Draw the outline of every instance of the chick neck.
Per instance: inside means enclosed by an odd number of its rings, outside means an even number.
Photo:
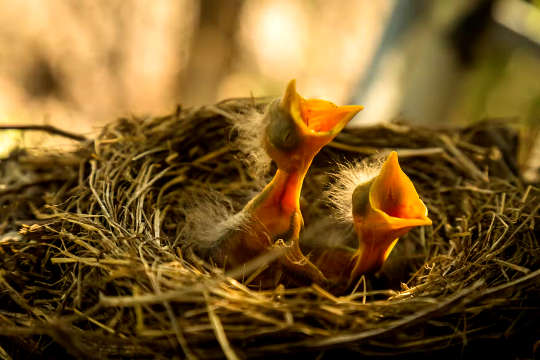
[[[356,278],[361,274],[369,272],[375,272],[381,268],[399,239],[402,232],[390,231],[376,231],[369,229],[357,229],[358,239],[358,248],[353,257],[352,264],[353,268],[351,272],[351,279]]]
[[[300,195],[304,179],[306,175],[313,158],[312,156],[305,164],[298,168],[290,170],[278,169],[272,180],[266,186],[259,195],[254,198],[247,207],[251,213],[255,216],[259,223],[264,226],[270,235],[275,238],[280,237],[285,234],[289,237],[298,237],[300,230],[303,225],[303,220],[300,211]]]

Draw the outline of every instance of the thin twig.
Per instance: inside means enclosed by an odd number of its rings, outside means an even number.
[[[215,333],[218,341],[225,355],[228,360],[239,360],[239,359],[229,342],[226,335],[222,324],[215,312],[209,301],[210,299],[207,291],[203,292],[207,305],[207,309],[209,318]]]
[[[65,130],[60,129],[51,125],[0,125],[0,130],[10,130],[33,131],[41,131],[60,136],[68,138],[74,140],[82,142],[89,140],[82,135],[73,133]]]

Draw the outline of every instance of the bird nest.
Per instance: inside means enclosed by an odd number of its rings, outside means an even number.
[[[537,227],[540,193],[538,187],[524,184],[515,170],[514,136],[504,123],[483,122],[467,128],[435,130],[395,124],[344,131],[317,156],[304,185],[301,204],[307,230],[328,214],[328,203],[319,195],[328,187],[337,163],[353,161],[397,149],[405,172],[409,175],[429,210],[433,227],[415,229],[401,239],[380,273],[362,277],[350,293],[336,295],[319,286],[259,288],[248,280],[273,257],[255,259],[241,270],[222,271],[181,247],[190,235],[185,220],[199,199],[225,201],[232,210],[240,210],[263,182],[234,141],[237,135],[231,124],[255,110],[262,111],[265,99],[235,99],[196,109],[181,110],[166,117],[123,118],[105,127],[95,140],[82,142],[76,152],[39,154],[19,150],[0,162],[0,345],[3,358],[71,356],[77,358],[212,358],[297,357],[296,353],[320,357],[356,353],[373,356],[404,355],[430,356],[442,350],[447,357],[481,354],[487,346],[509,356],[531,356],[537,349],[540,294],[540,249]]]

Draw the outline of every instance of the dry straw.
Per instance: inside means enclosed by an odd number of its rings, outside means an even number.
[[[194,236],[184,224],[197,199],[214,199],[232,213],[241,208],[261,184],[260,177],[234,145],[236,120],[262,110],[264,100],[236,99],[193,110],[181,110],[170,116],[120,120],[107,126],[95,141],[82,141],[79,151],[68,153],[31,154],[21,151],[0,162],[0,356],[4,358],[72,356],[76,358],[225,358],[282,357],[299,353],[321,358],[356,352],[365,355],[384,356],[416,353],[421,356],[444,349],[450,357],[480,354],[487,345],[505,355],[531,357],[537,346],[540,296],[540,249],[537,227],[540,203],[538,186],[524,184],[516,174],[511,151],[510,131],[501,123],[481,123],[465,129],[432,130],[393,125],[344,132],[318,155],[304,186],[302,206],[307,230],[319,225],[321,237],[333,232],[328,203],[320,194],[329,188],[336,162],[353,162],[397,148],[404,171],[412,178],[433,219],[433,228],[417,229],[401,240],[381,273],[366,277],[349,293],[337,296],[316,285],[294,288],[258,289],[252,280],[257,272],[280,254],[274,251],[226,275],[181,247]]]

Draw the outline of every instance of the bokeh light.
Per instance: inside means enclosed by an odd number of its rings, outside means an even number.
[[[344,0],[339,3],[321,0],[230,0],[157,0],[149,2],[142,0],[30,0],[16,1],[0,0],[0,124],[50,124],[88,135],[96,134],[100,127],[120,116],[170,113],[178,103],[185,107],[207,104],[230,97],[277,96],[291,78],[297,79],[299,90],[307,96],[324,98],[340,104],[358,102],[366,107],[351,124],[356,126],[387,121],[399,117],[411,122],[428,124],[467,123],[491,116],[519,117],[532,127],[538,127],[539,120],[530,113],[540,94],[537,81],[540,64],[540,12],[538,2],[518,0],[437,2],[401,0]],[[66,141],[41,134],[24,134],[22,143],[27,146],[46,145],[63,146]]]

